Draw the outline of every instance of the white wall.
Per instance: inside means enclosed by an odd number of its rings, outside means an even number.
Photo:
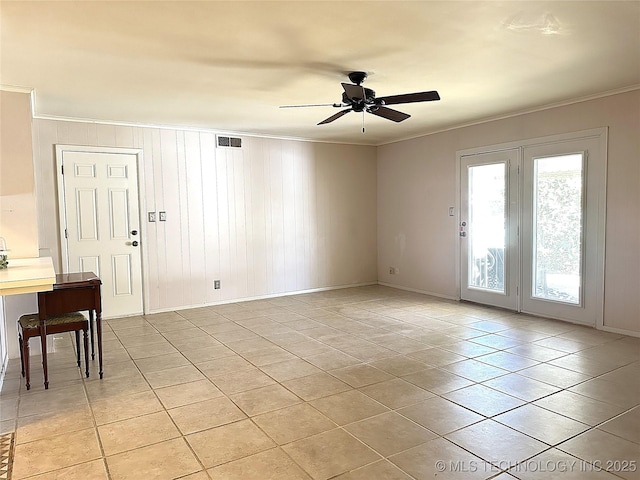
[[[55,144],[142,148],[144,158],[141,173],[141,193],[147,211],[167,211],[167,222],[145,223],[147,238],[142,238],[143,258],[148,274],[144,281],[149,300],[147,312],[311,289],[376,282],[376,147],[323,144],[243,136],[243,150],[216,149],[215,133],[34,119],[34,132],[39,242],[41,248],[49,248],[60,272],[60,254],[54,149]],[[221,279],[223,289],[213,290],[213,279]]]
[[[8,358],[7,347],[7,336],[5,323],[4,302],[4,297],[0,295],[0,388],[1,390],[2,383],[7,365]]]
[[[32,150],[31,113],[31,98],[29,93],[13,92],[0,90],[0,237],[5,238],[11,257],[18,258],[36,257],[38,253],[34,183],[34,170]]]
[[[49,248],[57,262],[59,258],[53,144],[136,147],[144,149],[144,199],[149,210],[167,210],[170,220],[165,224],[148,224],[145,258],[149,272],[146,280],[150,311],[314,288],[379,281],[448,297],[457,296],[454,263],[457,228],[447,209],[455,203],[456,150],[609,126],[604,326],[640,333],[640,105],[640,90],[608,97],[458,129],[375,148],[246,137],[242,154],[214,149],[214,133],[135,127],[125,127],[34,119],[34,148],[40,248]],[[211,282],[220,277],[224,288],[214,292]],[[388,266],[399,267],[398,275],[389,275]]]
[[[640,334],[640,90],[458,129],[378,147],[378,281],[448,297],[457,297],[455,262],[457,228],[454,217],[448,217],[448,207],[456,204],[456,151],[464,149],[533,138],[600,127],[609,127],[607,188],[607,209],[604,326]],[[399,267],[400,272],[394,276],[389,274],[389,266]]]
[[[12,295],[4,297],[4,308],[6,331],[8,359],[19,358],[19,351],[17,321],[22,314],[33,313],[38,312],[37,295],[35,294],[28,294]],[[40,342],[35,340],[30,342],[30,349],[32,355],[40,353]],[[55,351],[52,337],[48,337],[47,342],[47,347],[49,352]]]

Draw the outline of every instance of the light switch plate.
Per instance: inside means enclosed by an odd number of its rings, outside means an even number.
[[[166,212],[162,211],[160,211],[159,214],[159,221],[163,222],[166,221]]]
[[[148,212],[148,221],[151,222],[156,222],[156,212]]]

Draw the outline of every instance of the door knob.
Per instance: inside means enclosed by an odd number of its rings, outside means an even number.
[[[131,235],[136,236],[138,233],[138,231],[136,230],[132,230],[131,233]]]
[[[139,242],[137,241],[133,241],[131,244],[132,246],[137,247],[139,244]]]

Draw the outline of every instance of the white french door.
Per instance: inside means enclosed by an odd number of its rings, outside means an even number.
[[[590,325],[602,325],[604,244],[604,218],[606,159],[606,131],[602,129],[563,138],[543,139],[520,146],[487,153],[460,154],[460,299]]]
[[[542,145],[527,146],[523,148],[522,243],[523,253],[521,311],[595,326],[602,313],[603,295],[602,281],[604,257],[604,173],[600,141],[594,137]]]
[[[461,216],[460,227],[462,268],[461,269],[461,297],[466,300],[514,310],[518,308],[517,292],[518,284],[518,213],[517,202],[510,200],[518,197],[518,179],[517,170],[520,157],[520,149],[510,149],[501,151],[465,156],[461,158]]]

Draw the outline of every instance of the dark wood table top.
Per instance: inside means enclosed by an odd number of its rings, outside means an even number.
[[[75,286],[85,286],[89,283],[101,283],[100,278],[92,272],[81,272],[79,273],[72,273],[56,274],[56,281],[54,285],[53,284],[53,289],[66,288],[71,288]]]

